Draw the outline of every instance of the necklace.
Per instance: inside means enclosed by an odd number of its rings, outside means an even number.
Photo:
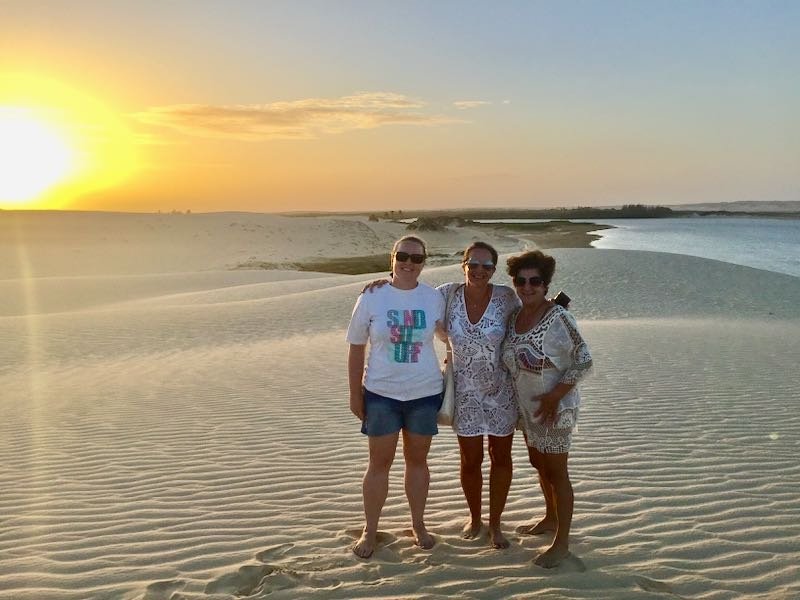
[[[477,308],[486,303],[490,296],[492,291],[491,287],[487,286],[486,289],[477,300],[473,300],[469,298],[467,292],[467,288],[465,287],[464,295],[467,305],[471,308]]]

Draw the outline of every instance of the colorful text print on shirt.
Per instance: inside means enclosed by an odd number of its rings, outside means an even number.
[[[394,361],[401,363],[417,363],[422,348],[423,342],[415,340],[415,331],[421,331],[426,329],[426,318],[424,310],[400,310],[392,309],[387,311],[387,325],[390,330],[390,340],[394,346]]]

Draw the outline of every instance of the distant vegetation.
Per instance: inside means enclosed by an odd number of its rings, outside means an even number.
[[[329,258],[296,262],[275,263],[262,261],[250,261],[237,265],[235,269],[290,270],[320,272],[340,274],[358,274],[388,272],[390,268],[390,253],[372,255]],[[434,253],[428,256],[435,263],[457,263],[460,253],[456,253],[456,258],[450,255],[438,253]]]
[[[467,219],[451,216],[453,215],[443,216],[426,216],[419,216],[414,222],[408,224],[407,229],[421,231],[442,231],[448,226],[454,226],[461,227],[473,224],[473,222]]]
[[[766,210],[728,210],[722,209],[702,210],[696,206],[689,205],[685,208],[634,204],[625,205],[619,208],[578,207],[574,208],[526,209],[493,208],[475,209],[422,210],[396,210],[369,213],[357,212],[323,212],[283,213],[287,216],[312,216],[367,215],[370,221],[396,221],[426,218],[436,219],[435,223],[430,221],[427,226],[436,227],[441,224],[459,226],[468,224],[472,220],[507,219],[608,219],[685,217],[694,216],[742,216],[800,218],[800,211],[791,210],[792,203],[787,203],[787,210],[780,211]]]
[[[439,222],[444,218],[454,220],[452,224],[464,225],[473,220],[498,219],[583,219],[636,218],[659,218],[680,216],[669,207],[633,204],[617,208],[578,207],[573,208],[533,209],[472,209],[429,211],[409,211],[401,212],[402,218],[435,219]]]

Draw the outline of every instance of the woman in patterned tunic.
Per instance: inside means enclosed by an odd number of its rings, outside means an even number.
[[[458,436],[461,457],[460,472],[461,485],[470,511],[470,517],[461,534],[466,539],[476,538],[482,529],[482,464],[484,456],[484,436],[488,439],[490,462],[489,489],[489,541],[494,548],[508,548],[509,542],[502,533],[500,521],[512,479],[511,447],[518,414],[509,375],[502,365],[502,346],[508,317],[518,306],[517,297],[509,286],[490,284],[498,259],[497,251],[487,243],[475,242],[464,251],[462,265],[466,282],[444,284],[438,288],[447,298],[456,286],[445,324],[448,340],[452,348],[455,388],[455,411],[454,428]]]
[[[536,250],[508,259],[508,270],[522,304],[511,316],[502,357],[512,376],[531,465],[537,470],[546,505],[546,513],[541,522],[517,528],[519,534],[537,534],[554,530],[555,535],[551,546],[536,558],[535,563],[546,568],[556,567],[569,555],[568,541],[573,511],[573,492],[567,466],[573,428],[577,421],[580,399],[576,384],[590,370],[592,358],[571,314],[565,309],[548,300],[546,296],[556,265],[553,257]]]

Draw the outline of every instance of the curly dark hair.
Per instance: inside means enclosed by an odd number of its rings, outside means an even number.
[[[464,250],[462,260],[462,264],[466,263],[469,257],[470,252],[475,249],[483,249],[489,251],[491,255],[493,261],[496,266],[498,262],[498,254],[494,247],[489,244],[485,242],[480,241],[476,241],[471,244]]]
[[[554,257],[546,254],[539,250],[532,250],[519,255],[508,258],[507,263],[507,272],[512,279],[518,274],[520,270],[530,268],[538,270],[540,275],[544,281],[545,285],[549,286],[556,268],[556,262]]]

